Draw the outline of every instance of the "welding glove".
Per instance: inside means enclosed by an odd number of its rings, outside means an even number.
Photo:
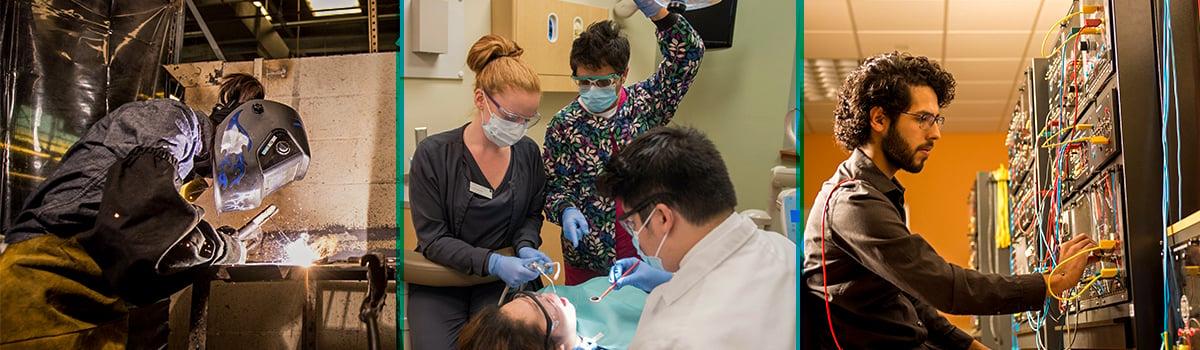
[[[589,229],[587,221],[581,212],[577,208],[572,207],[565,209],[562,215],[562,224],[564,237],[571,243],[572,247],[578,247],[578,244],[581,237],[589,233]]]
[[[244,263],[246,253],[258,246],[259,240],[254,239],[256,236],[246,239],[239,238],[239,234],[238,230],[230,226],[222,226],[214,230],[221,235],[222,240],[229,242],[230,245],[235,245],[240,248],[239,253],[242,255],[236,263]]]
[[[672,278],[673,274],[664,270],[658,269],[642,262],[635,267],[632,266],[639,260],[637,258],[631,257],[621,259],[615,262],[610,269],[609,278],[609,282],[615,284],[615,289],[618,290],[627,285],[635,287],[648,293],[658,286],[669,281]],[[621,277],[631,266],[634,269],[628,275]]]
[[[242,260],[242,252],[232,237],[218,233],[203,219],[203,211],[180,196],[175,184],[177,161],[168,149],[156,147],[137,147],[129,152],[125,158],[111,165],[107,173],[95,223],[92,228],[74,237],[99,267],[110,287],[124,300],[136,305],[148,305],[163,299],[186,287],[205,274],[208,266]]]
[[[539,277],[539,273],[530,267],[533,263],[537,262],[537,258],[524,259],[520,258],[500,255],[501,254],[491,253],[488,259],[488,271],[490,275],[497,276],[502,280],[511,288],[517,288],[522,284]]]
[[[533,259],[533,260],[543,264],[548,264],[552,262],[552,261],[547,255],[540,251],[534,248],[530,247],[524,247],[519,250],[518,255],[521,259]]]
[[[634,2],[637,6],[640,11],[648,18],[652,18],[659,13],[665,7],[656,0],[634,0]]]
[[[240,243],[244,250],[248,252],[256,248],[261,242],[262,235],[261,230],[255,230],[243,237],[241,232],[237,229],[230,226],[223,226],[216,229],[216,231],[233,238]]]

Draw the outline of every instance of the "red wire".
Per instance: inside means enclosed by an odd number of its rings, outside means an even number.
[[[837,349],[841,350],[842,348],[839,343],[834,328],[832,320],[827,283],[828,277],[826,270],[826,257],[825,253],[826,249],[825,240],[827,216],[829,209],[829,202],[834,192],[847,182],[854,180],[852,179],[844,179],[837,184],[832,188],[827,196],[822,214],[821,229],[821,261],[822,283],[827,320],[832,338]]]

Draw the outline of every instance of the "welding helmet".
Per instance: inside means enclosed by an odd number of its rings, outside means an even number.
[[[281,103],[265,100],[250,100],[233,109],[213,130],[212,166],[215,202],[218,213],[225,212],[250,210],[259,206],[264,198],[290,182],[303,179],[306,174],[310,160],[310,150],[306,133],[299,115],[295,110]]]

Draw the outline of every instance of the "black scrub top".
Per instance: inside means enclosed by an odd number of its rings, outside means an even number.
[[[541,244],[540,232],[543,218],[541,209],[544,203],[545,172],[538,145],[527,137],[523,137],[512,149],[509,168],[501,185],[493,189],[475,163],[463,141],[465,126],[431,136],[419,144],[412,160],[409,184],[409,196],[413,222],[418,239],[417,251],[431,261],[468,274],[483,276],[487,274],[487,257],[495,249],[511,247],[518,251],[524,247],[538,248]],[[480,193],[478,185],[491,191],[492,199]],[[476,183],[476,191],[472,191],[472,182]]]
[[[499,185],[493,188],[470,152],[466,151],[462,154],[467,166],[469,182],[484,190],[479,192],[491,191],[491,197],[478,193],[472,193],[468,200],[465,220],[461,231],[463,240],[477,246],[489,246],[504,245],[505,240],[497,240],[508,236],[512,214],[516,207],[512,205],[514,197],[510,184],[513,172],[513,166],[516,162],[510,161],[504,177]]]

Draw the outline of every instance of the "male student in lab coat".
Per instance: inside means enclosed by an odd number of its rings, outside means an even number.
[[[630,349],[795,349],[795,245],[780,234],[761,230],[750,220],[735,212],[736,196],[725,165],[714,144],[698,131],[690,128],[659,127],[635,139],[606,164],[596,185],[603,196],[618,199],[625,214],[617,218],[631,236],[641,260],[622,259],[614,267],[617,286],[632,285],[650,292]]]

